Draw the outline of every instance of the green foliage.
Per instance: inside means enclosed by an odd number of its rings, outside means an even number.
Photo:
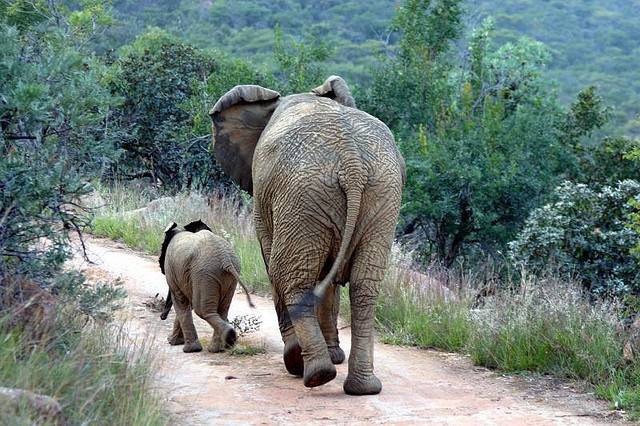
[[[210,149],[210,122],[208,111],[220,96],[237,84],[269,84],[275,80],[242,61],[231,59],[221,54],[206,52],[186,43],[162,30],[154,28],[139,36],[132,44],[123,47],[119,58],[114,64],[110,79],[113,92],[124,99],[124,104],[115,114],[116,126],[123,130],[120,145],[126,154],[114,172],[116,178],[148,177],[170,190],[195,187],[210,188],[217,186],[229,187],[230,182],[217,165]]]
[[[120,282],[110,283],[101,282],[93,284],[89,284],[85,279],[83,275],[74,271],[59,274],[51,284],[50,291],[56,296],[58,301],[62,303],[67,307],[82,315],[87,318],[100,321],[109,321],[113,319],[113,315],[117,310],[121,308],[121,303],[126,297],[126,292],[121,286]]]
[[[511,0],[507,1],[481,0],[468,5],[481,16],[493,16],[496,22],[497,40],[512,42],[525,35],[545,43],[554,54],[549,66],[548,77],[558,82],[562,101],[567,103],[584,87],[596,85],[607,103],[616,107],[611,111],[613,124],[617,127],[616,132],[634,136],[640,135],[640,123],[638,119],[640,112],[640,82],[637,78],[637,71],[640,67],[640,59],[637,54],[635,40],[640,40],[639,11],[636,3],[625,0],[612,0],[605,2],[574,0],[553,0],[542,2],[531,0]]]
[[[213,59],[202,52],[172,37],[158,29],[153,29],[138,38],[131,46],[127,46],[121,58],[117,61],[112,82],[114,93],[124,98],[124,105],[117,111],[116,120],[119,127],[127,130],[120,144],[127,155],[116,171],[116,175],[135,176],[149,174],[157,182],[162,182],[165,186],[178,188],[191,186],[196,181],[204,186],[208,186],[209,180],[219,176],[215,169],[215,161],[207,148],[209,137],[186,139],[191,118],[184,106],[194,96],[198,96],[196,83],[204,84],[214,65]]]
[[[452,39],[461,32],[458,3],[407,1],[395,21],[402,32],[398,54],[376,73],[374,83],[361,105],[390,125],[399,139],[407,166],[407,179],[403,212],[404,232],[416,232],[423,255],[436,257],[450,267],[473,241],[487,251],[499,249],[514,236],[531,208],[538,205],[548,189],[558,182],[558,176],[574,161],[567,144],[558,140],[556,124],[563,115],[548,85],[541,77],[542,70],[549,58],[549,52],[539,43],[524,39],[515,44],[508,44],[496,49],[492,45],[493,22],[487,21],[474,32],[469,42],[469,62],[462,62],[448,54]],[[449,24],[443,23],[444,16],[451,20]],[[439,26],[425,33],[423,29],[432,27]],[[438,20],[431,13],[440,13]]]
[[[273,30],[277,25],[298,40],[311,33],[332,47],[335,53],[327,64],[331,74],[341,75],[352,83],[369,86],[372,79],[370,68],[377,63],[387,47],[396,45],[398,38],[391,25],[394,13],[403,2],[396,0],[347,1],[283,0],[275,2],[264,0],[223,0],[206,3],[196,0],[164,1],[150,1],[115,0],[114,7],[118,24],[109,29],[107,40],[101,41],[101,49],[126,44],[148,26],[159,26],[203,48],[214,46],[234,56],[275,68],[276,64],[271,54],[275,42]],[[637,6],[628,0],[612,0],[606,3],[580,0],[551,0],[543,3],[533,0],[481,0],[463,2],[464,11],[478,21],[488,17],[494,17],[497,43],[515,42],[524,36],[544,42],[553,54],[548,64],[548,78],[558,82],[561,102],[568,104],[582,88],[597,85],[607,104],[616,106],[612,111],[613,122],[621,133],[636,136],[640,134],[640,81],[635,77],[640,65],[634,41],[640,38]],[[445,26],[459,9],[458,2],[443,2],[431,0],[431,9],[435,10],[432,24]],[[425,26],[420,30],[437,37],[436,32],[427,32]],[[441,23],[434,19],[441,16]],[[455,8],[446,7],[455,3]]]
[[[461,20],[462,14],[462,1],[458,0],[406,0],[397,10],[392,22],[392,28],[402,33],[399,43],[398,49],[401,63],[406,67],[414,64],[425,65],[435,60],[437,56],[447,51],[451,41],[456,40],[460,35],[463,29]]]
[[[34,345],[33,341],[16,329],[8,330],[3,324],[5,320],[0,318],[0,381],[4,386],[30,390],[56,399],[62,406],[65,424],[76,425],[113,423],[119,424],[166,425],[166,413],[162,411],[161,398],[151,389],[153,373],[151,368],[152,356],[149,345],[132,343],[125,331],[102,326],[103,324],[87,325],[85,318],[78,314],[75,305],[64,305],[58,320],[47,342]],[[26,406],[21,406],[10,424],[41,424],[42,420]]]
[[[110,111],[117,103],[103,84],[104,66],[82,47],[83,39],[76,37],[66,17],[48,9],[40,3],[17,2],[0,9],[0,263],[0,274],[15,273],[47,279],[55,275],[68,256],[69,230],[79,232],[89,221],[87,210],[81,206],[81,197],[90,191],[89,180],[102,175],[119,156],[113,142],[115,135],[105,123]],[[43,237],[49,240],[48,245],[42,242]]]
[[[327,76],[325,69],[319,64],[327,59],[331,53],[329,47],[323,43],[312,37],[307,37],[306,42],[298,43],[294,40],[290,40],[287,46],[284,40],[284,37],[280,28],[276,26],[275,37],[274,55],[279,68],[279,73],[275,74],[281,82],[282,90],[286,94],[306,92],[322,83]]]
[[[633,209],[628,200],[639,198],[640,184],[632,180],[625,180],[613,186],[606,186],[601,189],[593,189],[584,184],[564,183],[554,191],[552,202],[533,211],[517,239],[510,244],[510,254],[515,261],[531,271],[541,271],[550,266],[555,267],[566,276],[574,276],[595,294],[622,295],[631,292],[637,295],[640,291],[640,269],[636,258],[631,255],[630,250],[640,243],[640,233],[626,225],[632,221]]]
[[[126,0],[115,0],[114,5],[115,13],[120,23],[110,29],[105,40],[99,42],[101,49],[128,43],[143,29],[149,26],[158,26],[202,48],[214,47],[227,53],[236,58],[249,59],[256,64],[263,64],[273,71],[277,70],[277,62],[273,55],[275,44],[274,30],[278,24],[284,33],[292,35],[296,41],[308,44],[306,38],[310,36],[321,40],[335,53],[327,64],[332,74],[338,74],[350,81],[368,81],[370,77],[368,69],[382,51],[391,35],[387,27],[394,12],[395,0],[373,0],[365,3],[356,1],[338,2],[334,1],[286,0],[275,2],[264,0],[223,0],[206,3],[194,0],[141,2]]]
[[[579,148],[578,154],[580,165],[580,181],[600,185],[614,185],[621,181],[629,179],[637,179],[640,175],[640,163],[634,160],[630,155],[638,146],[640,141],[622,137],[605,137],[602,141],[594,145]]]

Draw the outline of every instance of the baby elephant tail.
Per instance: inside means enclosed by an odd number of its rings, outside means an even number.
[[[233,275],[236,280],[238,281],[243,289],[246,295],[248,303],[251,308],[255,308],[255,306],[250,296],[249,292],[247,288],[241,279],[237,271],[233,265],[229,265],[226,269],[229,273]]]
[[[172,301],[172,297],[171,292],[169,289],[163,310],[160,317],[161,320],[166,320],[167,316],[171,309],[173,303]]]

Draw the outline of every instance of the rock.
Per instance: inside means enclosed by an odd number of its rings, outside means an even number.
[[[409,285],[414,287],[421,296],[429,300],[442,300],[446,302],[449,302],[458,300],[457,296],[447,287],[436,278],[407,268],[397,267],[395,272],[398,279]]]
[[[106,206],[106,202],[104,198],[98,192],[94,191],[79,198],[79,204],[84,207],[92,209],[98,209],[102,208]]]
[[[176,201],[171,197],[161,197],[150,202],[144,207],[129,211],[125,212],[124,215],[126,217],[136,216],[141,217],[148,214],[153,214],[163,210],[168,209],[174,206]]]
[[[21,405],[26,403],[31,409],[37,413],[39,417],[33,424],[51,423],[62,426],[65,422],[62,416],[62,408],[59,402],[53,398],[48,396],[34,393],[26,390],[14,388],[0,387],[0,406],[4,415],[9,411],[17,412]]]

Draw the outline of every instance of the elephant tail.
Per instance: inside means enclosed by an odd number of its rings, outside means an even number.
[[[241,286],[246,295],[248,303],[251,308],[255,308],[255,306],[251,299],[250,294],[247,288],[241,279],[239,274],[234,266],[232,264],[225,268],[230,274],[234,276],[234,277]]]
[[[172,307],[173,302],[172,301],[172,295],[170,290],[169,289],[163,310],[160,317],[161,320],[166,320],[167,317]]]
[[[364,174],[356,164],[350,163],[351,167],[346,170],[346,179],[339,179],[341,182],[341,186],[345,189],[347,206],[347,211],[344,231],[338,254],[329,272],[322,281],[318,284],[314,290],[315,297],[322,299],[329,285],[333,283],[335,277],[339,270],[344,264],[348,249],[351,243],[355,230],[360,211],[361,201],[364,188]]]

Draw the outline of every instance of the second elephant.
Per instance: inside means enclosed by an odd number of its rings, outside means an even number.
[[[220,98],[211,111],[215,156],[222,169],[245,190],[253,194],[255,226],[272,287],[284,347],[284,361],[288,372],[303,376],[304,385],[310,387],[322,385],[337,376],[333,363],[341,362],[335,321],[338,291],[335,285],[349,283],[352,333],[348,375],[344,384],[345,393],[358,395],[379,393],[382,385],[373,372],[374,316],[378,287],[384,276],[401,202],[401,195],[405,174],[404,161],[389,130],[382,122],[358,109],[347,85],[341,77],[333,76],[311,92],[282,97],[275,91],[255,85],[236,86]]]
[[[248,291],[240,279],[240,261],[231,244],[213,233],[207,225],[199,220],[190,223],[180,230],[174,222],[166,230],[159,261],[162,273],[166,275],[169,291],[161,318],[165,320],[174,302],[176,315],[172,332],[168,339],[171,345],[183,344],[183,352],[198,352],[202,350],[192,318],[192,310],[211,325],[214,331],[208,351],[217,352],[234,344],[237,338],[236,332],[228,321],[228,312],[238,281],[248,297],[249,305],[253,307]]]

